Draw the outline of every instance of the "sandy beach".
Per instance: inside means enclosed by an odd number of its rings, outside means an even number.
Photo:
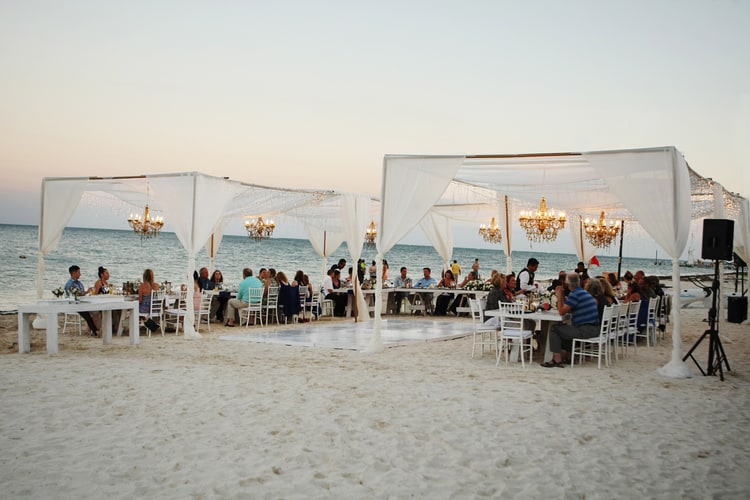
[[[189,341],[175,335],[143,337],[139,346],[129,346],[127,337],[115,338],[112,346],[103,346],[99,338],[61,334],[59,355],[46,355],[44,330],[32,332],[32,354],[17,354],[17,315],[0,317],[0,423],[0,480],[5,498],[657,498],[747,498],[750,494],[747,466],[750,460],[750,349],[748,325],[722,323],[721,335],[731,368],[723,383],[716,377],[703,377],[691,361],[692,379],[666,379],[655,372],[670,359],[671,325],[664,341],[599,371],[594,363],[563,369],[546,369],[539,366],[495,365],[493,356],[471,359],[471,338],[417,343],[373,353],[218,340],[220,335],[238,331],[217,325],[201,339]],[[684,353],[706,329],[707,309],[692,307],[682,310]],[[697,358],[705,367],[707,341],[697,352]]]

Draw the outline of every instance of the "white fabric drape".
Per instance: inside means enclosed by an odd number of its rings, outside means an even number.
[[[422,158],[396,155],[384,157],[381,202],[381,221],[380,230],[377,235],[378,262],[381,267],[383,256],[410,231],[414,228],[440,197],[455,175],[465,156],[455,156]],[[381,329],[381,308],[382,280],[377,280],[377,286],[374,329],[370,342],[363,352],[381,352],[383,348]],[[387,206],[385,200],[386,192],[389,200]]]
[[[506,274],[510,274],[513,270],[512,255],[512,247],[513,233],[512,235],[513,221],[515,216],[512,204],[508,195],[503,195],[502,197],[498,194],[500,212],[498,215],[498,223],[503,235],[503,246],[506,257]]]
[[[595,253],[595,248],[588,240],[585,236],[585,231],[583,225],[583,221],[582,217],[571,217],[568,223],[571,231],[575,252],[579,260],[588,264]]]
[[[734,236],[734,250],[741,259],[746,263],[750,263],[750,202],[746,199],[741,201],[738,215],[735,221]]]
[[[433,212],[428,212],[420,222],[420,226],[426,236],[443,260],[443,269],[448,269],[450,265],[450,259],[452,255],[453,247],[453,241],[450,220],[446,217]]]
[[[360,259],[363,243],[363,238],[369,223],[370,209],[370,201],[369,197],[351,194],[347,194],[342,197],[341,212],[340,217],[343,222],[345,238],[352,262],[355,263]],[[360,287],[359,281],[354,273],[354,293],[356,298],[357,316],[357,321],[370,321],[368,308]]]
[[[208,240],[205,245],[209,260],[209,264],[208,268],[210,273],[213,273],[214,269],[214,261],[223,238],[224,231],[227,221],[225,218],[219,221],[209,236]]]
[[[325,277],[328,271],[327,262],[327,257],[336,251],[344,240],[344,233],[330,231],[313,226],[308,223],[303,224],[308,239],[316,252],[321,256],[322,262],[321,276]],[[316,289],[320,290],[323,284],[319,283]]]
[[[37,265],[37,298],[42,300],[44,293],[43,279],[45,268],[45,256],[55,249],[59,242],[65,226],[72,216],[80,202],[87,183],[86,179],[43,179],[41,193],[41,218],[38,235],[39,245],[39,251]],[[42,314],[38,314],[33,321],[33,328],[42,329],[46,328],[46,317]]]
[[[223,178],[211,177],[194,173],[178,176],[157,176],[149,179],[149,185],[155,197],[159,199],[160,205],[176,235],[188,254],[188,260],[185,278],[188,284],[192,285],[196,254],[205,244],[212,230],[216,227],[234,198],[240,191],[240,187],[235,184],[225,182]],[[185,338],[191,339],[202,337],[194,328],[195,313],[192,299],[188,300],[186,316],[183,329]]]

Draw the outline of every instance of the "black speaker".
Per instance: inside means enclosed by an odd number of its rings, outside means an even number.
[[[702,259],[719,260],[732,260],[733,256],[733,239],[734,221],[727,219],[704,219],[703,226],[702,255]]]

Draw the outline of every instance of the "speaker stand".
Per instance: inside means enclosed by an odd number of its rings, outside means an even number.
[[[715,269],[714,280],[712,286],[713,293],[712,302],[712,306],[709,310],[709,327],[690,349],[687,354],[683,357],[683,361],[691,358],[704,376],[715,375],[718,371],[721,381],[724,381],[724,374],[722,365],[725,365],[727,371],[731,371],[719,334],[716,321],[717,317],[717,309],[718,295],[720,291],[719,270],[719,260],[715,260]],[[705,372],[693,355],[693,353],[703,340],[708,337],[709,339],[709,348],[707,366]]]

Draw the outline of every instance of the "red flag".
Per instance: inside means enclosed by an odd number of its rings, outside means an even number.
[[[600,264],[596,256],[593,256],[590,260],[590,265],[595,265],[598,267],[600,267]]]

